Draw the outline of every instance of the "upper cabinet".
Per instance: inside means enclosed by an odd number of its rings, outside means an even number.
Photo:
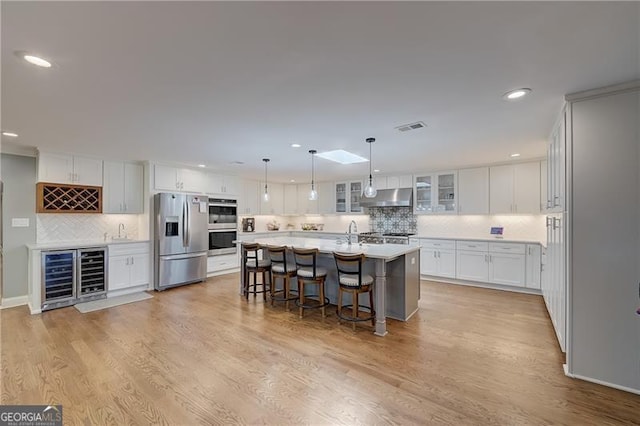
[[[85,185],[90,186],[103,186],[103,164],[102,160],[69,155],[40,152],[38,156],[38,182],[44,182]]]
[[[490,214],[535,214],[540,213],[540,162],[533,162],[531,163],[523,163],[491,167],[489,172],[490,176]]]
[[[421,174],[414,176],[414,212],[417,214],[457,214],[457,171],[442,172],[427,174]]]
[[[458,214],[489,214],[489,167],[480,167],[482,168],[463,169],[458,171]]]
[[[363,190],[363,181],[349,181],[347,182],[335,182],[334,187],[335,213],[351,213],[355,214],[362,213],[363,209],[360,204]]]
[[[264,201],[264,192],[265,186],[264,182],[260,182],[259,187],[260,214],[267,215],[277,215],[284,214],[284,185],[277,183],[268,183],[267,188],[269,196],[269,201]]]
[[[400,176],[374,176],[374,185],[376,189],[388,189],[407,188],[411,188],[413,185],[413,176],[409,175],[404,175]]]
[[[259,184],[257,181],[249,180],[242,180],[239,185],[240,190],[238,192],[238,213],[242,215],[253,215],[260,214],[260,206],[258,198],[259,196]]]
[[[207,192],[207,186],[208,182],[206,173],[200,171],[156,164],[154,168],[155,185],[155,189],[159,190],[192,192],[197,193],[203,193]]]
[[[205,192],[213,194],[218,194],[228,196],[237,196],[240,191],[240,183],[238,178],[234,176],[216,175],[218,174],[208,173],[207,176],[207,187]]]
[[[547,151],[547,193],[546,206],[549,211],[558,212],[565,210],[565,184],[566,162],[566,119],[567,121],[566,109],[563,109],[560,120],[556,124],[551,134]]]
[[[103,212],[103,213],[128,214],[138,214],[143,213],[143,165],[121,162],[104,161]]]

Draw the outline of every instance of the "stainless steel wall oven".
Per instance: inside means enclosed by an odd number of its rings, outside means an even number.
[[[208,255],[236,254],[236,244],[232,242],[237,239],[237,229],[209,229],[209,248]]]
[[[229,199],[209,198],[208,205],[209,220],[208,225],[210,230],[219,229],[237,229],[237,223],[238,219],[237,214],[237,200],[233,199]]]

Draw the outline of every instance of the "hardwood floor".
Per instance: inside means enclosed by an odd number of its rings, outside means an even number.
[[[246,300],[237,294],[239,275],[233,274],[155,294],[153,299],[82,315],[72,307],[31,316],[25,306],[1,311],[1,404],[63,403],[65,424],[385,424],[426,424],[519,425],[560,424],[575,425],[640,424],[640,396],[565,377],[562,371],[562,357],[541,297],[422,281],[421,310],[407,323],[389,320],[387,338],[373,336],[370,326],[360,325],[354,334],[349,324],[338,325],[333,307],[324,322],[319,312],[307,312],[301,321],[295,309],[286,313],[282,303],[272,308],[260,298]]]

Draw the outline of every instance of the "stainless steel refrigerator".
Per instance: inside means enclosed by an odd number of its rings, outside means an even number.
[[[155,234],[155,290],[162,290],[172,287],[206,280],[208,247],[208,197],[195,195],[164,193],[159,193],[154,195],[154,207],[156,219]]]

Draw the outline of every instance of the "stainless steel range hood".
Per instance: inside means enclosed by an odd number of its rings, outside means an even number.
[[[412,188],[401,188],[397,189],[384,189],[378,190],[376,196],[372,198],[367,198],[363,196],[360,203],[361,207],[408,207],[412,206],[412,198],[413,192]]]

